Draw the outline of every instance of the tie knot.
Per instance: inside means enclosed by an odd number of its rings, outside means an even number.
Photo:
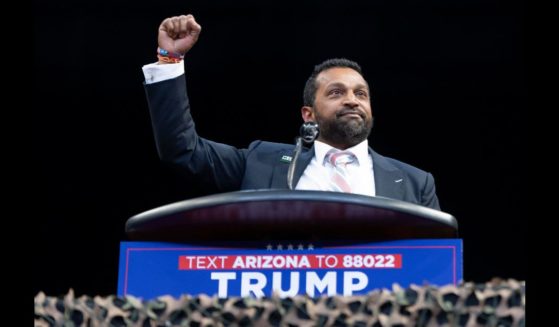
[[[327,154],[327,159],[330,164],[336,167],[342,166],[345,167],[345,166],[354,162],[357,160],[356,156],[350,151],[338,151],[334,149],[331,149]]]

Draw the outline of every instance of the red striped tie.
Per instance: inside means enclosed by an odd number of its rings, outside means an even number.
[[[352,163],[356,161],[356,156],[352,152],[348,151],[340,151],[333,149],[327,153],[326,157],[327,161],[331,164],[333,168],[331,174],[331,178],[330,180],[334,191],[351,193],[351,189],[348,178],[347,165]]]

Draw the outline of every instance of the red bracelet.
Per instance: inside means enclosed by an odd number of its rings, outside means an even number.
[[[158,54],[157,56],[160,61],[168,63],[179,63],[183,60],[182,59],[174,58],[163,56]]]

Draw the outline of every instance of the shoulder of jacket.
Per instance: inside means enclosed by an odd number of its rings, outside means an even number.
[[[286,144],[273,142],[269,142],[260,140],[256,140],[256,141],[251,142],[248,148],[249,151],[253,151],[257,149],[260,151],[264,151],[275,152],[285,150],[292,150],[294,146],[294,145],[290,144]]]
[[[380,156],[380,160],[384,160],[388,162],[388,163],[401,170],[411,174],[418,175],[423,175],[429,173],[417,167],[399,160],[389,157],[384,156],[377,153],[376,153],[379,158]]]

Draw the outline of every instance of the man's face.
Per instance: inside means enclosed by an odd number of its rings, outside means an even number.
[[[335,67],[321,72],[317,77],[316,81],[318,86],[313,107],[302,107],[302,113],[304,121],[314,121],[318,123],[320,131],[319,140],[340,149],[346,149],[359,143],[367,138],[371,130],[373,122],[368,84],[358,72],[349,68]]]

